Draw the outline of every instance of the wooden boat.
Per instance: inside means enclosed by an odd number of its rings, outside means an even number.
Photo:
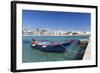
[[[39,42],[34,40],[32,43],[32,47],[35,49],[36,49],[47,52],[55,52],[62,53],[66,51],[66,47],[70,45],[72,41],[60,42],[61,43],[57,42],[45,42],[47,41],[43,42]]]

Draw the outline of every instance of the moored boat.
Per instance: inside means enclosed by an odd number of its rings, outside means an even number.
[[[32,46],[35,50],[36,49],[47,52],[53,52],[62,53],[66,51],[66,47],[70,45],[72,41],[72,40],[64,42],[45,42],[47,41],[42,42],[36,41],[33,39]]]

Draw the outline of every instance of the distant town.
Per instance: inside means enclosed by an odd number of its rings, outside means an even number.
[[[56,30],[42,29],[37,28],[33,30],[25,29],[23,29],[22,33],[23,35],[27,35],[40,36],[74,36],[85,35],[89,35],[90,37],[90,32],[82,31],[66,31],[60,30]]]

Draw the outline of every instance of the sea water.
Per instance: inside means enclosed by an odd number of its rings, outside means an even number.
[[[75,58],[75,56],[80,48],[80,47],[77,46],[77,44],[73,43],[69,46],[67,47],[67,51],[66,51],[63,53],[57,53],[49,52],[45,52],[35,49],[31,46],[32,40],[33,39],[40,41],[44,41],[55,42],[64,42],[68,40],[76,40],[85,39],[89,39],[89,36],[23,36],[22,39],[22,61],[23,63],[34,62],[42,62],[57,61],[72,60],[76,59]]]

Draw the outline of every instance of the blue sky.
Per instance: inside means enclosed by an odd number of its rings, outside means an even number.
[[[44,29],[47,28],[45,29],[58,30],[71,31],[75,30],[73,31],[90,31],[91,19],[91,14],[89,13],[82,13],[68,12],[62,12],[48,11],[43,11],[29,10],[23,10],[22,15],[22,20],[23,28],[26,28],[27,30],[27,27],[34,30],[38,28],[40,29]]]

